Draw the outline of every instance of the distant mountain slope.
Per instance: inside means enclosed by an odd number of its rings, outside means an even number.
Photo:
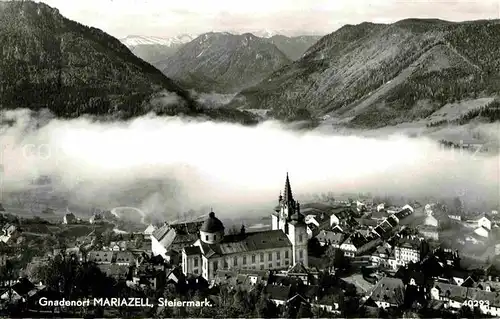
[[[301,36],[289,37],[282,35],[275,35],[267,39],[272,43],[281,51],[291,60],[294,61],[302,57],[305,52],[321,38],[321,36]]]
[[[185,44],[193,40],[197,36],[187,35],[180,35],[180,36],[169,38],[164,38],[144,36],[129,36],[120,40],[124,44],[137,56],[147,62],[152,64],[167,59],[173,55]]]
[[[4,109],[25,108],[35,110],[47,108],[59,117],[75,117],[85,114],[127,118],[153,111],[162,114],[174,115],[179,114],[193,115],[206,114],[210,116],[226,118],[239,115],[232,110],[227,116],[223,111],[204,110],[194,101],[187,92],[151,65],[134,56],[120,41],[95,28],[90,28],[65,18],[57,10],[44,4],[27,1],[19,2],[0,2],[0,107]]]
[[[274,71],[291,62],[276,46],[264,39],[255,36],[251,34],[235,35],[228,33],[217,33],[211,32],[202,35],[185,45],[172,57],[155,65],[168,76],[186,86],[204,92],[232,93],[256,84]]]
[[[407,19],[390,25],[366,23],[354,26],[349,24],[324,37],[308,50],[303,58],[277,71],[257,85],[242,92],[230,103],[234,107],[260,108],[269,109],[272,116],[283,119],[299,119],[330,114],[337,117],[353,118],[350,124],[364,126],[382,126],[427,116],[448,102],[483,96],[494,96],[500,92],[500,52],[497,48],[500,41],[500,25],[498,21],[479,21],[454,23],[438,20]]]

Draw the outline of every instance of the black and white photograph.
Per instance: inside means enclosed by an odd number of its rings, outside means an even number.
[[[182,0],[0,0],[0,318],[500,318],[500,0]]]

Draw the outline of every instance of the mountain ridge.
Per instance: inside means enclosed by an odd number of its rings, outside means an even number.
[[[145,36],[130,35],[119,40],[125,45],[138,57],[149,63],[154,64],[163,60],[167,59],[176,53],[182,46],[196,38],[196,35],[182,34],[177,36],[168,38]]]
[[[244,90],[231,102],[232,106],[253,109],[270,109],[270,115],[279,119],[291,120],[322,117],[327,114],[343,117],[351,116],[353,125],[375,126],[391,125],[407,119],[404,114],[410,114],[409,119],[421,118],[449,102],[483,94],[492,95],[498,94],[497,86],[500,75],[500,55],[494,50],[495,44],[500,42],[498,20],[475,21],[462,23],[428,19],[405,19],[392,24],[378,24],[366,22],[355,26],[347,25],[322,38],[306,52],[302,58],[278,70],[255,86]],[[425,71],[427,60],[417,60],[435,46],[445,46],[446,50],[437,51],[434,63],[442,59],[452,61],[451,65],[429,72]],[[407,77],[400,76],[401,83],[395,84],[366,107],[356,110],[356,106],[405,72],[409,73]]]
[[[169,59],[155,64],[163,73],[187,87],[203,92],[235,93],[246,87],[257,83],[273,71],[291,62],[275,45],[250,33],[239,35],[232,34],[228,32],[209,32],[199,36],[185,45]]]
[[[58,10],[42,3],[24,2],[0,2],[0,40],[3,44],[0,62],[0,104],[2,109],[27,108],[36,111],[47,108],[57,116],[72,118],[86,114],[91,115],[118,118],[129,118],[152,112],[162,115],[178,115],[182,114],[192,116],[204,115],[214,118],[226,116],[223,110],[206,110],[194,100],[188,92],[151,65],[133,55],[128,48],[119,41],[99,29],[85,26],[62,16]],[[241,115],[232,111],[227,111],[229,118]],[[241,113],[244,120],[252,121],[247,113]]]

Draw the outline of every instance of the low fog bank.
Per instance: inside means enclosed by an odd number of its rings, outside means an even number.
[[[427,127],[425,122],[413,122],[380,128],[363,130],[345,127],[343,124],[331,124],[324,122],[315,130],[323,134],[350,135],[354,135],[377,138],[397,134],[401,134],[410,137],[427,137],[437,141],[444,140],[458,144],[479,143],[484,145],[483,151],[487,151],[493,153],[498,153],[500,149],[500,128],[499,123],[470,123],[463,125],[446,125],[439,127]]]
[[[199,103],[206,107],[211,108],[215,108],[224,106],[230,103],[236,95],[235,93],[229,94],[218,93],[214,92],[210,93],[203,93],[192,90],[190,92],[192,97]]]
[[[4,200],[8,200],[9,194],[33,188],[33,180],[41,176],[49,176],[53,182],[52,193],[64,197],[67,205],[82,207],[96,206],[110,209],[116,206],[135,206],[149,214],[168,217],[193,209],[212,207],[227,217],[242,213],[249,207],[266,206],[276,200],[284,185],[285,172],[289,171],[293,190],[298,194],[328,192],[369,192],[376,194],[411,197],[416,196],[460,196],[467,202],[487,202],[497,206],[499,193],[499,157],[440,149],[436,142],[426,138],[409,138],[396,134],[382,138],[331,135],[314,132],[296,132],[285,129],[277,122],[267,122],[252,128],[238,125],[196,121],[173,117],[144,117],[127,122],[99,123],[86,118],[71,120],[56,120],[39,114],[35,117],[27,111],[3,113],[0,141],[3,146],[2,160],[3,166],[2,191]]]

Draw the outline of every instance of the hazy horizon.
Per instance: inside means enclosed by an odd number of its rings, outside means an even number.
[[[465,1],[460,0],[440,1],[356,0],[340,0],[336,1],[320,0],[300,0],[296,1],[278,0],[272,2],[260,0],[244,3],[221,0],[213,0],[209,2],[198,0],[187,0],[173,3],[156,0],[91,0],[81,1],[45,0],[40,1],[58,9],[60,13],[68,18],[93,27],[99,28],[117,38],[133,35],[164,37],[171,37],[183,34],[199,34],[212,31],[223,31],[239,33],[268,30],[278,32],[286,35],[311,34],[325,35],[332,32],[346,24],[358,24],[364,22],[389,23],[408,18],[433,18],[454,21],[493,19],[500,19],[500,2],[496,0],[487,0]]]

